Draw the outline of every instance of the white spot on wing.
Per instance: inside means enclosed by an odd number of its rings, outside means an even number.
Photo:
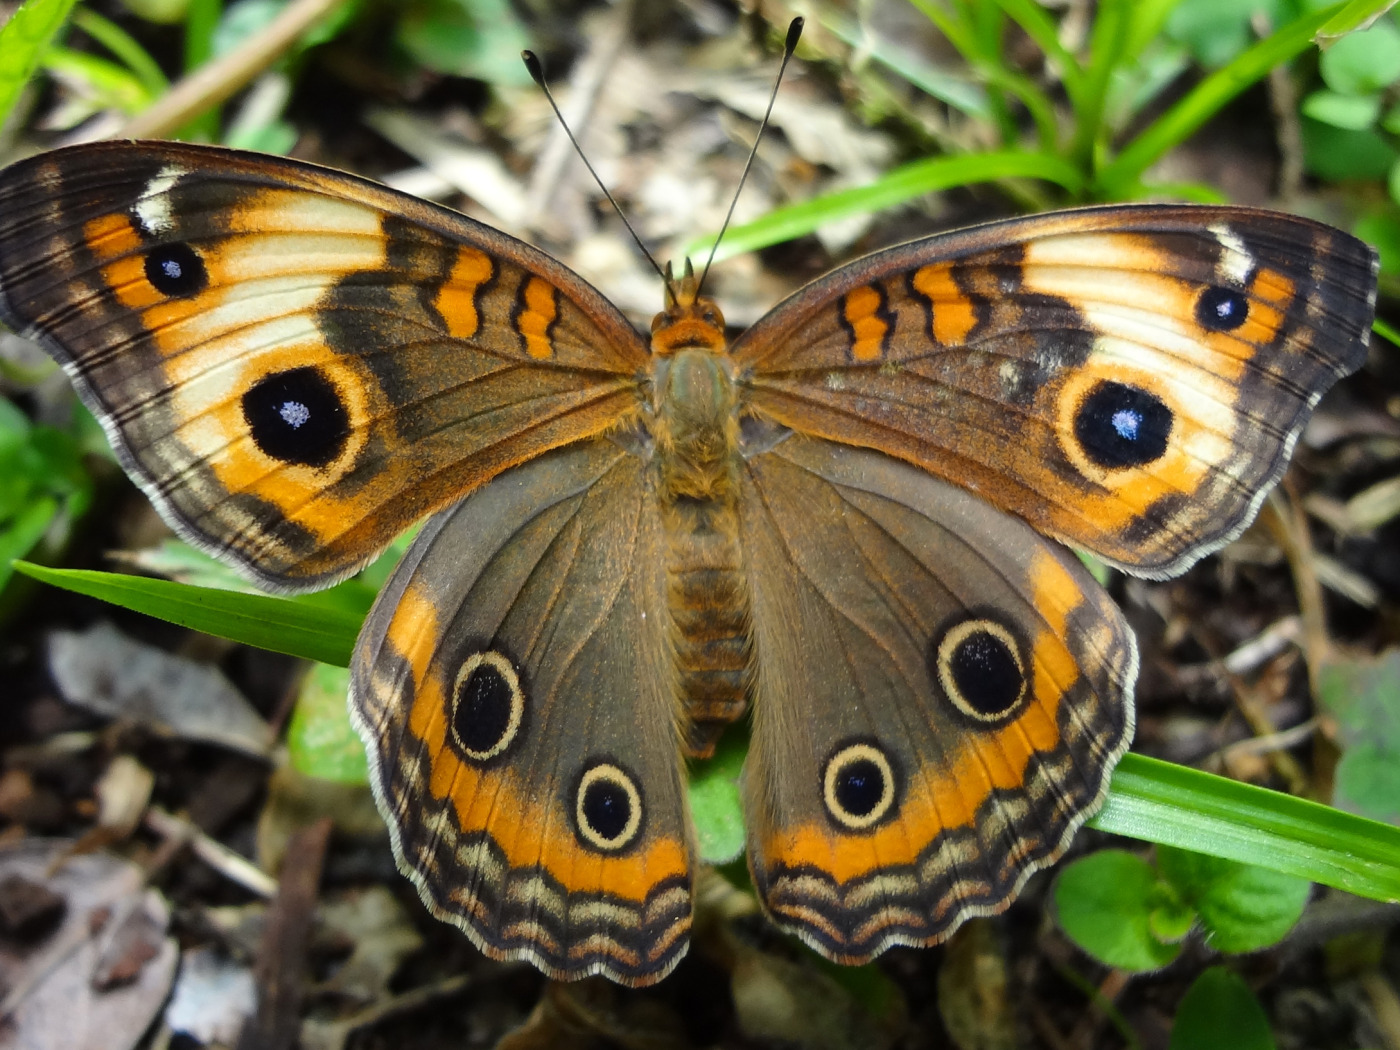
[[[1222,281],[1236,287],[1241,287],[1246,284],[1255,265],[1255,260],[1243,240],[1224,223],[1209,225],[1209,230],[1224,249],[1217,264],[1217,271]]]
[[[169,191],[178,179],[185,174],[185,170],[175,165],[168,165],[149,181],[136,201],[133,209],[141,226],[146,233],[152,236],[169,232],[174,226]]]

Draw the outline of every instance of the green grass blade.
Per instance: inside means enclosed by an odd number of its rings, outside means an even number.
[[[1040,152],[1008,151],[925,159],[898,168],[866,186],[826,194],[792,206],[777,209],[760,219],[729,230],[717,255],[718,260],[808,234],[821,225],[853,215],[887,208],[928,193],[962,185],[1013,178],[1035,178],[1055,183],[1072,194],[1078,192],[1083,180],[1076,168],[1058,156]],[[688,244],[687,253],[695,257],[708,250],[713,238]]]
[[[339,666],[347,666],[361,622],[357,614],[295,599],[200,587],[163,580],[90,570],[54,569],[17,560],[14,569],[40,581],[194,629],[258,647]]]
[[[1290,60],[1311,46],[1317,33],[1353,4],[1339,3],[1323,9],[1306,13],[1240,54],[1225,66],[1210,75],[1127,145],[1114,160],[1103,168],[1098,177],[1098,197],[1116,199],[1129,194],[1145,170],[1167,152],[1185,140],[1232,99],[1277,66]],[[1386,6],[1387,0],[1369,0],[1364,7],[1377,11]]]
[[[1110,795],[1104,808],[1089,824],[1097,829],[1268,868],[1374,899],[1400,902],[1400,829],[1316,803],[1136,754],[1126,755],[1113,774]]]
[[[23,88],[33,74],[54,36],[65,23],[76,0],[27,0],[0,30],[0,124],[4,123],[16,103]]]
[[[1077,58],[1060,44],[1058,27],[1042,7],[1031,0],[997,0],[1000,7],[1036,44],[1056,68],[1068,94],[1072,99],[1078,99],[1082,90],[1083,72]]]
[[[923,57],[898,46],[891,41],[872,36],[861,23],[840,13],[827,11],[821,15],[822,25],[852,48],[868,50],[870,57],[923,92],[974,119],[991,120],[991,113],[985,90],[966,75],[948,73]]]
[[[73,24],[100,43],[124,64],[131,73],[138,79],[146,93],[152,98],[160,97],[169,87],[169,82],[160,67],[147,51],[120,26],[88,8],[80,8],[73,13]]]

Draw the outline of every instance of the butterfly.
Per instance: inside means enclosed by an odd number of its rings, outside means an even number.
[[[354,573],[419,518],[428,519],[374,605],[354,649],[350,703],[399,864],[434,914],[461,927],[490,957],[527,959],[559,979],[598,973],[632,986],[661,980],[687,951],[696,863],[684,786],[686,758],[709,755],[723,729],[751,711],[751,744],[742,780],[750,873],[767,915],[832,960],[859,964],[891,946],[936,944],[969,917],[1004,911],[1031,874],[1054,862],[1104,798],[1112,769],[1132,739],[1136,644],[1121,612],[1065,543],[1139,577],[1171,577],[1239,534],[1284,470],[1295,440],[1324,391],[1363,362],[1376,294],[1376,253],[1353,237],[1305,218],[1235,207],[1112,205],[1015,219],[913,241],[843,265],[795,293],[730,343],[721,313],[690,270],[669,281],[648,338],[584,280],[545,253],[456,213],[339,172],[289,160],[200,146],[129,141],[56,149],[0,171],[0,319],[53,354],[103,425],[124,466],[181,536],[277,592],[317,589]]]

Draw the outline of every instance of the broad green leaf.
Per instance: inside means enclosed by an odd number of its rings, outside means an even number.
[[[700,858],[708,864],[725,864],[740,856],[744,849],[745,833],[739,783],[739,777],[747,748],[746,735],[731,730],[721,740],[712,759],[695,763],[689,778],[689,798],[691,814],[695,825]]]
[[[401,7],[396,37],[399,44],[420,64],[437,72],[476,78],[497,85],[525,86],[532,82],[519,56],[521,51],[531,46],[529,32],[505,0],[413,0]]]
[[[1307,95],[1299,109],[1305,116],[1334,127],[1356,130],[1368,128],[1375,124],[1380,114],[1382,100],[1378,94],[1355,95],[1329,90],[1319,90]]]
[[[347,704],[350,676],[347,668],[314,663],[301,681],[287,734],[287,743],[291,765],[300,773],[325,780],[357,784],[368,784],[368,764],[364,747],[349,718]]]
[[[1178,1008],[1169,1044],[1170,1050],[1276,1050],[1264,1011],[1244,981],[1225,967],[1215,966],[1204,971],[1187,991]]]
[[[1158,970],[1175,959],[1182,949],[1179,942],[1164,942],[1153,931],[1153,913],[1172,904],[1169,890],[1159,879],[1153,867],[1143,859],[1121,850],[1103,849],[1065,866],[1056,880],[1054,890],[1055,917],[1071,940],[1104,964],[1138,973]]]
[[[1332,43],[1320,56],[1319,69],[1323,79],[1332,90],[1346,95],[1364,95],[1381,91],[1400,78],[1400,30],[1391,20],[1380,20],[1370,28],[1346,35]]]
[[[67,19],[76,0],[27,0],[0,30],[0,125],[4,124],[19,97],[20,92],[36,70],[50,43]]]
[[[1377,819],[1400,823],[1400,648],[1391,648],[1372,658],[1333,658],[1318,669],[1319,703],[1337,719],[1343,754],[1336,770],[1333,801],[1337,806]]]
[[[1310,893],[1309,881],[1256,866],[1164,846],[1157,851],[1158,869],[1176,891],[1177,896],[1196,911],[1206,943],[1220,952],[1239,953],[1253,951],[1278,943],[1300,918]]]

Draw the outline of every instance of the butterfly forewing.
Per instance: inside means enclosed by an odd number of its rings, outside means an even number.
[[[1239,533],[1283,470],[1295,439],[1323,391],[1362,363],[1374,307],[1376,257],[1363,242],[1306,219],[1245,209],[1160,206],[1088,209],[1003,222],[893,248],[837,270],[780,305],[734,344],[750,410],[799,430],[897,455],[971,490],[1046,532],[1138,574],[1172,575]]]
[[[350,573],[422,515],[453,501],[487,478],[549,448],[604,430],[638,409],[638,378],[648,359],[645,344],[615,309],[576,276],[539,251],[451,212],[352,177],[307,165],[228,151],[155,143],[91,145],[53,152],[7,168],[0,178],[0,319],[43,343],[63,364],[110,434],[124,464],[185,536],[275,587],[313,587]]]

